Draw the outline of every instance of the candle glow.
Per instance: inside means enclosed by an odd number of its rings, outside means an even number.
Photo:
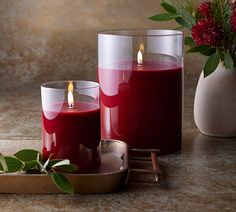
[[[143,63],[143,57],[142,52],[144,52],[144,45],[142,44],[140,44],[139,49],[137,56],[137,62],[140,67]]]
[[[68,102],[69,108],[74,108],[74,101],[73,90],[74,90],[73,86],[73,82],[71,81],[69,81],[68,88]]]

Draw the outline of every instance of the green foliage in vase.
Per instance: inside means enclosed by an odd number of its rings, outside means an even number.
[[[183,28],[190,30],[190,35],[185,37],[185,43],[188,47],[187,53],[199,53],[208,57],[204,69],[204,77],[208,76],[216,70],[220,62],[223,62],[224,66],[229,70],[233,70],[236,65],[236,0],[219,0],[205,1],[198,5],[193,0],[161,0],[160,4],[166,12],[151,16],[149,19],[156,21],[166,21],[175,20]]]
[[[0,152],[0,174],[9,173],[13,173],[38,174],[46,174],[50,175],[52,179],[56,186],[64,192],[71,194],[75,193],[74,192],[74,188],[70,181],[60,172],[67,173],[73,173],[78,171],[78,167],[75,165],[70,163],[70,161],[66,159],[65,160],[53,159],[51,161],[50,157],[44,162],[43,155],[39,152],[32,149],[25,149],[16,153],[12,156],[3,156]]]

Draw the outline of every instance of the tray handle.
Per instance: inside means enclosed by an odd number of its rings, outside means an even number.
[[[130,155],[129,164],[129,173],[126,182],[128,182],[128,179],[130,175],[130,173],[147,174],[153,174],[154,176],[154,180],[152,181],[134,181],[137,182],[151,183],[160,184],[161,182],[161,172],[158,160],[158,153],[160,153],[160,150],[158,149],[144,149],[130,148],[130,153],[134,152],[137,153],[148,153],[152,156],[150,157],[131,157]],[[132,168],[131,163],[133,161],[150,161],[152,164],[153,169],[146,169],[140,168],[142,169],[136,168]]]

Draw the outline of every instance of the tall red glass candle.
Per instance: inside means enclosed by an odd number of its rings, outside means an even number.
[[[171,153],[181,149],[182,127],[182,101],[183,67],[183,33],[178,31],[166,30],[121,30],[119,31],[111,31],[101,32],[98,37],[99,50],[98,65],[98,78],[101,90],[101,132],[102,138],[108,138],[124,140],[134,148],[159,148],[162,154]]]
[[[41,86],[42,102],[42,131],[43,153],[44,157],[48,158],[51,154],[51,158],[62,159],[69,159],[73,163],[79,165],[79,172],[82,173],[95,172],[100,166],[101,161],[100,152],[100,116],[99,93],[99,86],[96,82],[80,81],[65,81],[61,82],[56,82],[46,83]]]

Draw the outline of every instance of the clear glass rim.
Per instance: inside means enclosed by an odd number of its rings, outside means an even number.
[[[66,80],[62,81],[56,81],[46,82],[41,85],[41,89],[61,90],[67,90],[67,86],[69,82],[72,82],[76,84],[75,90],[80,90],[95,89],[100,87],[99,83],[93,81],[79,80]]]
[[[178,30],[164,29],[113,29],[109,30],[103,30],[98,32],[98,35],[104,35],[115,36],[132,37],[157,37],[174,36],[183,36],[184,34],[184,32]],[[147,34],[148,31],[152,32],[154,34]]]

